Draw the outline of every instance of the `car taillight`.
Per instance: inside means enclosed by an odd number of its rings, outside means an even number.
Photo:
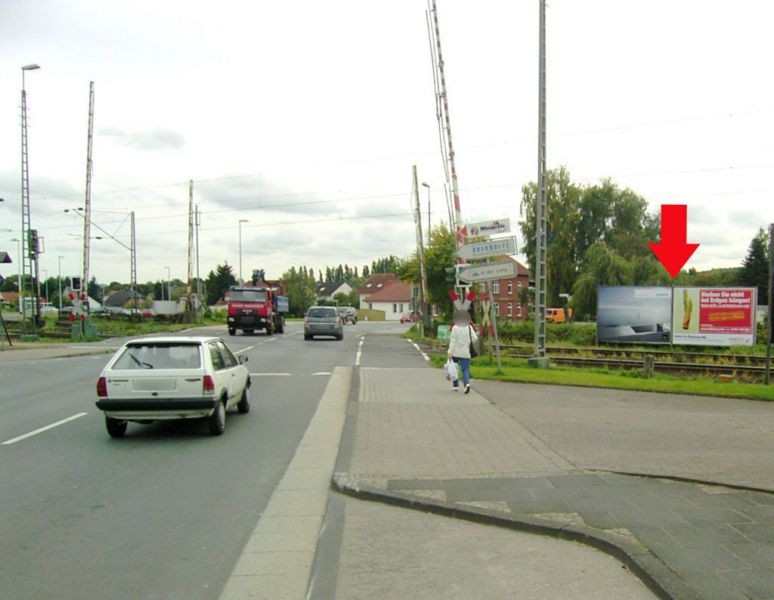
[[[214,394],[215,390],[214,379],[209,375],[205,375],[203,378],[203,394]]]
[[[97,393],[98,397],[108,397],[107,386],[107,382],[105,377],[99,377],[97,384]]]

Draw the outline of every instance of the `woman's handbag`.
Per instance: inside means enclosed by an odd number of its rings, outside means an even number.
[[[476,344],[474,344],[472,339],[472,335],[470,331],[470,328],[468,328],[469,334],[470,339],[469,348],[470,357],[473,358],[477,357],[479,353],[476,347]]]

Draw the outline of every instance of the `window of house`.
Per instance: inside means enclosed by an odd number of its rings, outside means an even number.
[[[499,294],[500,292],[500,285],[499,281],[497,281],[492,284],[493,288],[491,289],[493,290],[493,294]]]
[[[522,308],[520,304],[517,308],[517,315],[520,319],[523,316],[522,312]]]
[[[499,317],[500,315],[501,310],[500,309],[500,305],[499,303],[495,303],[494,305],[495,309],[495,313],[496,317]]]
[[[523,286],[523,282],[522,280],[518,280],[517,285],[520,290]]]
[[[397,304],[394,303],[393,306],[393,313],[397,313]]]
[[[511,303],[507,303],[506,308],[506,315],[508,318],[512,318],[513,314],[513,304]]]
[[[514,281],[510,280],[507,282],[508,292],[506,292],[510,295],[514,294],[513,293],[513,282]]]

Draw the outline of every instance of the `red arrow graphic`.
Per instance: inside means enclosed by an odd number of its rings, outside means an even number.
[[[661,241],[656,243],[647,244],[673,279],[700,245],[686,242],[687,232],[687,205],[661,205]]]

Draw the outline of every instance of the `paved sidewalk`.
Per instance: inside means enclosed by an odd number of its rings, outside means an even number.
[[[106,345],[104,342],[92,343],[51,344],[14,342],[13,346],[9,346],[6,341],[4,346],[0,347],[0,363],[7,363],[46,359],[65,358],[91,355],[112,354],[121,344]]]
[[[668,598],[737,599],[774,599],[774,495],[770,492],[606,472],[604,463],[594,470],[593,460],[583,460],[583,440],[574,439],[572,458],[546,435],[538,436],[518,418],[518,402],[499,408],[506,395],[549,407],[556,405],[553,421],[563,421],[562,403],[571,402],[577,389],[503,384],[485,386],[488,394],[497,396],[497,407],[474,389],[468,396],[451,392],[440,374],[426,369],[360,369],[358,401],[351,404],[334,485],[351,495],[507,527],[542,533],[590,544],[619,558],[659,596]],[[631,392],[607,392],[617,400],[635,406],[642,404],[642,396]],[[697,435],[694,444],[703,444],[710,453],[718,451],[712,438]],[[774,418],[774,406],[761,405],[761,418]],[[622,438],[620,451],[636,459]],[[677,477],[680,469],[665,474]]]

